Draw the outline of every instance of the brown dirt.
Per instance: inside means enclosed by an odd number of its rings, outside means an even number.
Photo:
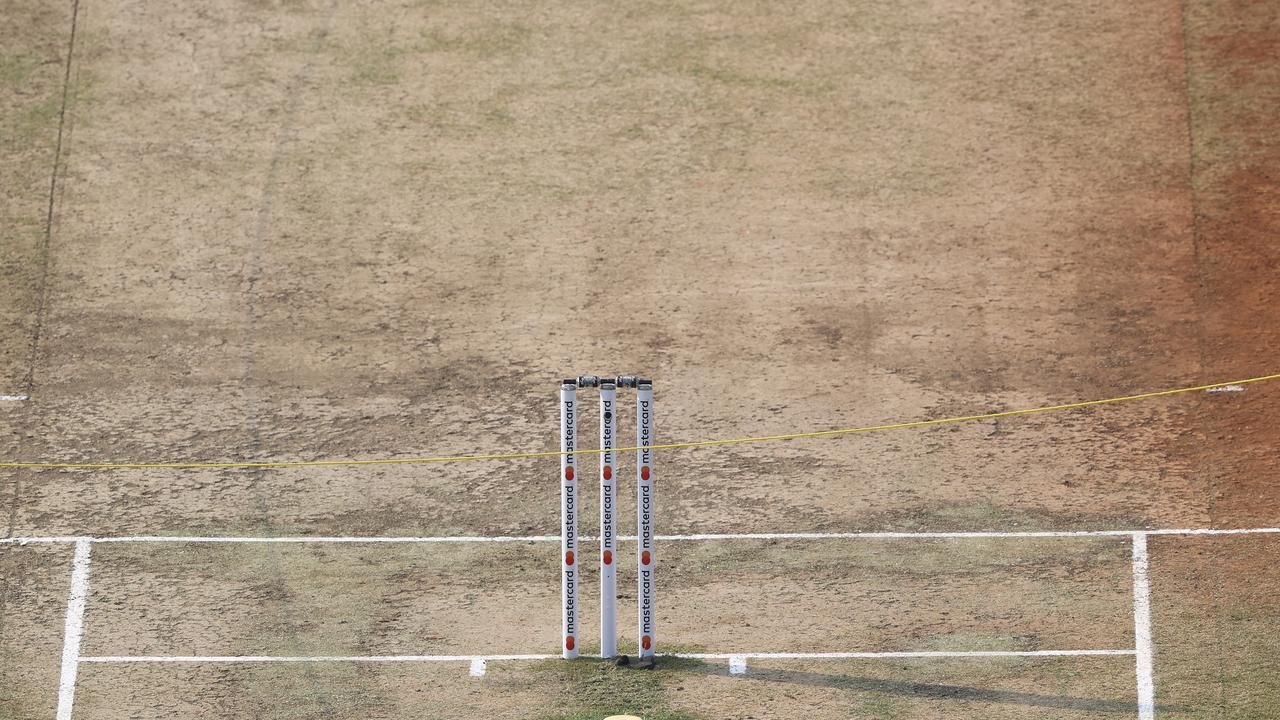
[[[1274,3],[1233,1],[1187,3],[1186,25],[1196,251],[1202,365],[1206,375],[1237,373],[1278,355],[1280,335],[1275,319],[1280,300],[1280,242],[1280,154],[1269,119],[1280,113],[1280,60],[1275,39],[1280,36],[1280,9]],[[1187,717],[1271,718],[1280,714],[1280,659],[1270,638],[1280,636],[1280,614],[1273,599],[1280,548],[1272,539],[1220,539],[1161,543],[1154,546],[1157,680],[1163,696],[1189,706]],[[1204,486],[1210,522],[1222,526],[1276,525],[1280,516],[1276,448],[1280,410],[1274,402],[1242,402],[1238,399],[1184,427],[1195,448],[1189,452]]]
[[[622,8],[575,2],[557,4],[223,0],[197,6],[86,0],[79,7],[68,120],[45,285],[40,257],[57,116],[41,111],[3,155],[6,284],[0,294],[0,394],[33,378],[32,401],[0,406],[0,451],[16,460],[186,460],[385,457],[553,448],[555,380],[578,371],[639,371],[657,378],[659,440],[731,437],[1015,408],[1261,374],[1277,354],[1277,159],[1268,121],[1277,115],[1274,3],[1170,0],[889,4],[644,2]],[[857,438],[662,453],[659,531],[1098,528],[1277,524],[1274,386],[1245,391]],[[491,550],[281,548],[98,547],[90,652],[391,646],[414,652],[472,642],[524,652],[554,643],[457,634],[470,612],[550,638],[555,586],[540,545],[516,560]],[[755,622],[756,649],[1014,642],[1025,648],[1126,641],[1127,557],[1034,546],[920,547],[852,543],[827,558],[778,556],[779,548],[672,548],[663,571],[676,587],[664,637],[674,645],[733,646],[735,622],[784,613],[786,585],[803,577],[805,614],[832,624]],[[272,471],[4,472],[7,534],[554,534],[555,461]],[[845,717],[1111,717],[1131,689],[1127,662],[782,667],[737,686],[717,668],[674,669],[643,687],[654,707],[708,717],[797,715],[820,703]],[[83,716],[274,715],[284,706],[299,716],[459,716],[508,705],[553,714],[556,682],[587,690],[605,681],[543,666],[466,684],[456,668],[317,668],[92,668],[82,686]],[[1162,649],[1222,627],[1227,598],[1248,596],[1258,572],[1275,564],[1274,545],[1241,540],[1231,559],[1206,545],[1212,580],[1187,591],[1156,643]],[[6,130],[61,96],[61,67],[5,58],[0,116]],[[18,1],[22,59],[65,57],[69,14]],[[1239,715],[1264,717],[1270,687],[1250,669],[1234,681]],[[1153,576],[1195,567],[1160,541]],[[47,687],[21,682],[14,702],[48,703]],[[38,297],[49,298],[32,365]],[[913,599],[878,603],[877,593],[910,591]],[[454,634],[429,629],[434,613]],[[542,603],[523,618],[519,599]]]
[[[0,545],[0,637],[0,718],[53,718],[57,701],[62,647],[62,632],[66,610],[67,586],[72,551],[70,546],[39,546],[17,547]]]
[[[37,399],[13,415],[25,432],[17,457],[78,459],[383,456],[553,445],[553,379],[576,368],[637,368],[660,378],[659,433],[669,439],[730,436],[1024,406],[1198,381],[1186,160],[1176,136],[1185,122],[1183,85],[1150,58],[1175,60],[1176,13],[1120,35],[1151,7],[1039,10],[994,5],[985,16],[947,9],[844,11],[815,1],[785,18],[748,3],[729,14],[695,5],[677,22],[668,7],[640,7],[622,24],[575,7],[528,17],[508,9],[490,17],[461,8],[218,5],[199,18],[184,9],[87,8],[76,119]],[[857,439],[669,454],[664,484],[665,530],[917,527],[960,508],[988,527],[1203,524],[1203,488],[1181,457],[1171,457],[1166,432],[1188,405],[1167,401],[1105,411]],[[29,473],[14,531],[548,532],[554,527],[554,462],[271,473]]]
[[[11,395],[27,393],[43,275],[51,173],[57,140],[71,8],[61,3],[21,1],[3,3],[5,21],[0,27],[0,278],[0,394]],[[0,441],[7,454],[12,451],[12,438],[5,432]]]
[[[1280,151],[1267,120],[1280,112],[1280,56],[1276,38],[1280,30],[1280,9],[1266,2],[1209,2],[1191,4],[1188,21],[1195,182],[1197,265],[1200,276],[1202,363],[1206,374],[1241,372],[1280,353],[1280,328],[1275,321],[1280,298]],[[1275,403],[1235,403],[1220,415],[1210,416],[1195,430],[1202,441],[1202,472],[1210,481],[1210,514],[1214,523],[1251,525],[1280,519],[1280,493],[1275,492],[1279,462],[1275,450],[1280,410]]]

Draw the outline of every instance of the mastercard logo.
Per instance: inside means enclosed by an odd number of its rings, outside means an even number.
[[[641,641],[641,645],[644,650],[649,650],[651,647],[651,638],[647,635],[642,637]]]
[[[575,560],[574,551],[567,551],[565,554],[565,561],[566,565],[573,565]]]
[[[611,565],[613,559],[611,550],[605,550],[602,557],[604,565]]]
[[[648,466],[642,466],[641,471],[641,480],[649,480],[650,476],[650,470]]]
[[[575,638],[571,636],[567,636],[565,640],[565,648],[568,650],[574,650],[576,646]]]
[[[606,480],[610,480],[612,477],[612,468],[606,465],[603,469],[603,478]]]
[[[566,467],[564,471],[564,475],[565,479],[570,481],[574,479],[574,468],[570,466],[571,467]]]
[[[641,555],[641,561],[643,565],[650,565],[651,556],[649,551],[643,551]]]

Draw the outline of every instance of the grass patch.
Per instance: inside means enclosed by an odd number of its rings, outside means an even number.
[[[516,125],[516,117],[507,107],[499,96],[471,104],[455,103],[416,103],[405,108],[404,117],[413,124],[432,127],[437,131],[468,136],[506,131]]]
[[[40,63],[39,58],[30,55],[17,54],[13,55],[0,55],[0,87],[13,88],[24,83]]]
[[[406,53],[403,49],[392,47],[383,47],[369,46],[358,50],[352,54],[352,82],[363,85],[393,85],[399,82],[401,77],[400,58]]]
[[[243,681],[243,696],[255,699],[264,708],[268,708],[271,716],[280,719],[327,717],[346,715],[359,716],[387,705],[387,699],[371,687],[358,666],[336,664],[326,667],[304,664],[294,667],[282,667],[260,668]]]
[[[381,39],[362,35],[358,45],[349,49],[352,82],[364,85],[395,85],[401,81],[405,64],[414,58],[435,53],[464,55],[473,61],[491,60],[504,57],[514,57],[524,50],[533,34],[529,28],[513,24],[500,24],[492,26],[477,27],[454,33],[433,29],[422,30],[417,37],[402,45],[390,37]]]
[[[20,54],[9,55],[0,55],[0,94],[7,98],[7,107],[0,112],[0,126],[4,131],[3,144],[18,151],[35,146],[51,146],[61,104],[59,86],[51,82],[54,72],[36,73],[45,63],[35,56]]]
[[[696,78],[718,84],[770,91],[769,90],[789,92],[811,97],[829,94],[835,90],[833,82],[822,80],[775,77],[739,72],[728,68],[705,65],[696,65],[688,69],[689,74]]]
[[[60,97],[50,96],[30,105],[17,108],[7,125],[10,144],[15,148],[26,148],[36,145],[43,149],[47,147],[51,148],[56,138],[56,130],[61,104]]]
[[[514,23],[496,23],[468,28],[458,33],[434,28],[421,30],[415,51],[427,53],[456,53],[469,55],[473,58],[485,60],[506,56],[513,56],[524,50],[534,35],[533,30],[525,25]]]
[[[536,674],[551,678],[556,686],[563,688],[561,707],[566,709],[564,713],[543,716],[542,720],[599,720],[610,715],[627,714],[639,716],[647,720],[698,720],[698,716],[671,709],[667,683],[677,681],[676,674],[702,664],[701,661],[663,657],[655,670],[628,670],[615,667],[612,662],[586,658],[573,661],[553,660],[536,663],[532,668]]]
[[[1057,538],[1021,539],[1012,544],[1008,540],[968,538],[964,539],[925,539],[912,541],[857,539],[816,542],[776,540],[708,542],[667,552],[680,560],[671,572],[678,577],[698,584],[706,579],[733,576],[754,577],[765,567],[782,567],[815,579],[825,578],[839,585],[848,577],[868,574],[929,579],[971,577],[1009,568],[1038,569],[1057,566],[1072,568],[1094,567],[1128,562],[1127,538],[1087,538],[1068,540]]]
[[[869,720],[889,720],[900,717],[899,707],[892,699],[881,697],[872,697],[861,701],[854,709],[854,718],[861,718]]]

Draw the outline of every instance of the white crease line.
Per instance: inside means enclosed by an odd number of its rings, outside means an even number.
[[[1025,531],[991,532],[983,531],[961,532],[876,532],[818,533],[744,533],[676,535],[656,536],[659,541],[754,540],[814,540],[837,539],[968,539],[991,538],[1063,538],[1086,537],[1127,537],[1137,533],[1148,535],[1211,535],[1266,534],[1280,533],[1280,528],[1249,528],[1245,529],[1177,529],[1121,530],[1049,531]],[[620,536],[620,540],[633,541],[635,536]]]
[[[976,658],[999,657],[1064,657],[1087,656],[1134,656],[1134,649],[1095,649],[1089,650],[986,651],[897,651],[875,652],[815,652],[809,653],[765,652],[709,653],[675,653],[675,657],[691,659],[774,659],[866,659],[889,658]]]
[[[1130,537],[1135,534],[1164,536],[1168,535],[1199,536],[1266,534],[1280,534],[1280,527],[1219,529],[1086,530],[1082,531],[942,532],[760,533],[747,533],[660,535],[655,539],[664,542],[734,540],[828,540],[851,539],[950,539]],[[559,536],[429,536],[415,537],[299,536],[260,537],[246,536],[114,536],[100,537],[64,536],[0,538],[0,544],[67,543],[89,540],[95,543],[404,543],[513,543],[558,542]],[[619,536],[619,540],[633,542],[637,538],[631,536]],[[594,536],[581,536],[580,541],[595,542]]]
[[[503,543],[526,542],[559,542],[559,536],[446,536],[424,537],[369,537],[347,536],[289,536],[267,537],[201,536],[123,536],[95,538],[94,542],[111,543],[148,543],[157,542],[202,543],[367,543],[371,544],[384,543]]]
[[[957,539],[980,538],[1036,538],[1129,536],[1134,531],[1103,531],[1073,531],[973,532],[883,532],[791,533],[744,533],[676,535],[658,536],[656,540],[665,541],[754,540],[816,540],[839,539]],[[635,536],[621,536],[621,540],[633,541]]]
[[[1133,536],[1132,552],[1135,647],[1135,662],[1138,698],[1139,720],[1155,720],[1153,653],[1150,607],[1149,564],[1146,536],[1136,532]]]
[[[0,395],[0,402],[11,401],[25,401],[29,399],[29,395]]]
[[[92,541],[92,538],[81,536],[39,536],[37,537],[18,537],[0,538],[0,545],[17,545],[24,546],[30,544],[46,544],[75,543],[81,541]]]
[[[465,662],[470,663],[496,661],[523,661],[557,659],[559,654],[522,654],[518,655],[394,655],[372,656],[88,656],[79,658],[81,663],[294,663],[317,662],[363,662],[384,663],[407,662]],[[1133,656],[1134,649],[1101,649],[1095,650],[982,651],[899,651],[877,652],[797,652],[674,653],[663,656],[690,659],[717,660],[774,659],[786,660],[857,659],[1034,657]]]
[[[57,720],[71,720],[79,664],[85,607],[89,588],[89,577],[91,542],[84,539],[76,541],[64,631],[64,645],[62,655],[58,702],[56,716]]]
[[[1280,528],[1272,527],[1270,528],[1232,529],[1198,529],[1176,530],[1143,530],[1133,531],[1134,534],[1155,535],[1229,535],[1252,534],[1273,534],[1280,533]]]
[[[522,655],[392,655],[370,656],[88,656],[80,658],[80,663],[298,663],[321,662],[359,662],[382,663],[417,662],[454,662],[497,661],[526,661],[559,658],[559,655],[545,654],[526,654]]]

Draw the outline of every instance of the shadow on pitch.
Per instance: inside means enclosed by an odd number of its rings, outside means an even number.
[[[835,674],[767,668],[754,669],[749,666],[746,674],[736,678],[743,681],[761,681],[814,686],[861,692],[870,692],[947,700],[979,701],[1103,713],[1134,714],[1136,705],[1136,698],[1129,700],[1109,700],[991,689],[959,685],[913,682]],[[665,663],[667,667],[678,672],[707,675],[726,675],[726,666],[707,663],[686,661],[678,664]],[[1178,712],[1184,709],[1176,706],[1157,706],[1159,712]]]

